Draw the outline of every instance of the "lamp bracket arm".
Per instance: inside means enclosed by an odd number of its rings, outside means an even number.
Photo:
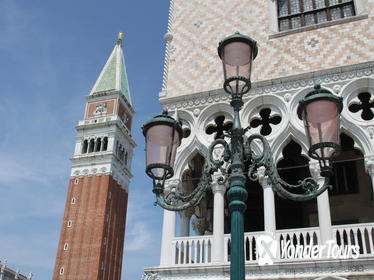
[[[224,163],[230,156],[230,151],[229,146],[225,140],[221,139],[217,139],[210,145],[208,158],[206,158],[202,174],[200,181],[195,189],[189,194],[185,194],[176,190],[172,191],[165,196],[160,193],[156,193],[156,204],[167,210],[174,211],[182,211],[187,209],[193,207],[197,206],[205,196],[208,189],[209,189],[212,182],[212,175],[219,170],[220,170],[225,177],[226,173],[225,169],[222,167]],[[223,153],[223,159],[216,159],[215,149],[218,145],[222,145],[224,150]]]
[[[315,198],[326,190],[329,186],[329,178],[325,176],[325,183],[321,188],[313,178],[308,177],[300,181],[295,185],[287,183],[280,177],[273,159],[270,146],[265,137],[261,135],[255,134],[248,138],[245,144],[245,150],[248,157],[249,154],[250,164],[248,170],[248,177],[253,181],[257,181],[259,177],[257,171],[258,168],[262,166],[265,167],[265,176],[267,176],[271,184],[273,189],[280,197],[297,201],[306,201]],[[263,148],[262,153],[256,156],[251,148],[251,143],[257,139],[261,141]],[[291,192],[291,190],[297,190],[297,193]]]

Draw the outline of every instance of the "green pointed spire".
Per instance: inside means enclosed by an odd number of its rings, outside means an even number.
[[[127,76],[124,57],[122,47],[123,33],[120,32],[118,36],[117,42],[112,52],[99,76],[93,88],[89,94],[92,95],[99,92],[116,91],[120,91],[124,96],[128,102],[132,105]]]

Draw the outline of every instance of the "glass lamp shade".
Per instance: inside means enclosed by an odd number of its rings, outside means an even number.
[[[155,117],[143,126],[143,133],[145,137],[146,147],[146,171],[147,175],[156,180],[163,180],[171,178],[173,175],[173,169],[177,148],[179,147],[182,137],[182,129],[179,123],[165,113]]]
[[[224,83],[224,88],[227,93],[235,95],[241,95],[247,93],[250,89],[251,85],[250,78],[251,74],[252,62],[257,55],[257,43],[249,37],[241,34],[238,32],[222,40],[219,44],[218,49],[218,53],[222,61],[225,82]]]
[[[298,109],[298,114],[302,117],[304,124],[309,145],[309,156],[318,160],[330,160],[340,149],[340,142],[339,138],[340,130],[340,113],[342,109],[342,98],[335,96],[331,92],[323,89],[317,84],[314,91],[308,94],[300,103]]]

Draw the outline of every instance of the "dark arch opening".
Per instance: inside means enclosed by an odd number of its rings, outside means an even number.
[[[257,181],[254,182],[248,179],[246,182],[246,188],[248,195],[246,202],[247,207],[244,216],[244,232],[264,231],[264,214],[263,193],[263,189],[259,182]],[[227,191],[225,197],[225,215],[224,230],[226,234],[231,233],[231,221],[230,212],[228,206]],[[245,170],[248,170],[248,163],[245,168]]]
[[[276,225],[277,229],[287,229],[307,227],[318,226],[318,217],[316,199],[304,202],[298,202],[280,198],[276,195],[275,199],[276,213]],[[311,176],[309,169],[309,159],[301,154],[302,150],[300,145],[295,142],[292,139],[284,148],[282,152],[284,158],[278,162],[277,166],[280,177],[287,182],[293,184],[297,184],[298,181]]]
[[[82,150],[82,154],[87,153],[88,147],[88,140],[84,140],[83,143]]]
[[[103,146],[102,150],[105,151],[107,150],[108,144],[108,137],[104,137],[103,142]]]
[[[340,134],[342,150],[335,158],[332,165],[334,173],[332,180],[332,190],[329,190],[331,218],[334,225],[360,223],[374,222],[374,206],[372,185],[370,176],[366,173],[364,159],[362,152],[354,147],[354,141],[351,137],[344,133]]]
[[[95,152],[99,152],[101,149],[101,138],[98,138],[96,141],[96,145]]]
[[[89,143],[89,148],[88,152],[90,153],[94,151],[95,141],[94,139],[91,139]]]

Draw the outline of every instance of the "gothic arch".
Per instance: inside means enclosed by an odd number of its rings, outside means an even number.
[[[287,130],[283,131],[275,140],[272,144],[271,147],[273,154],[274,161],[276,162],[280,161],[283,157],[282,152],[285,146],[286,146],[292,141],[296,142],[297,144],[301,146],[302,151],[301,154],[307,157],[308,157],[308,149],[307,140],[305,135],[299,131],[295,129],[291,129],[289,125]]]
[[[277,229],[284,229],[310,227],[319,225],[317,224],[315,211],[316,199],[302,202],[284,199],[277,196],[275,198],[276,219]],[[285,140],[285,144],[280,153],[276,165],[279,176],[286,182],[290,184],[297,184],[298,181],[311,176],[309,168],[310,159],[304,154],[301,146],[296,139],[290,137]]]
[[[183,138],[181,142],[181,147],[180,145],[179,149],[183,149],[187,146],[189,145],[189,144],[195,136],[197,132],[195,128],[195,120],[193,116],[192,116],[190,112],[183,110],[175,110],[175,117],[182,122],[182,129],[186,129],[187,127],[190,131],[190,136],[189,134],[188,138]]]
[[[372,149],[369,137],[366,136],[364,131],[359,127],[358,127],[354,124],[343,118],[341,118],[341,126],[340,133],[344,133],[350,137],[354,140],[354,147],[359,150],[364,154],[368,154],[371,153]]]
[[[348,83],[341,89],[341,93],[340,94],[344,99],[348,98],[352,95],[356,94],[363,91],[367,91],[370,93],[374,93],[374,79],[369,77],[364,77],[366,78],[362,78],[355,80],[354,80]]]
[[[191,193],[194,189],[199,181],[203,170],[204,163],[206,159],[205,158],[199,151],[195,150],[186,160],[187,164],[182,173],[180,177],[182,180],[182,187],[186,193]]]
[[[181,177],[183,173],[188,167],[188,161],[190,160],[198,153],[205,157],[206,158],[208,154],[208,147],[201,143],[197,137],[195,136],[192,140],[187,146],[182,149],[179,149],[176,160],[174,166],[174,178],[181,178]]]

